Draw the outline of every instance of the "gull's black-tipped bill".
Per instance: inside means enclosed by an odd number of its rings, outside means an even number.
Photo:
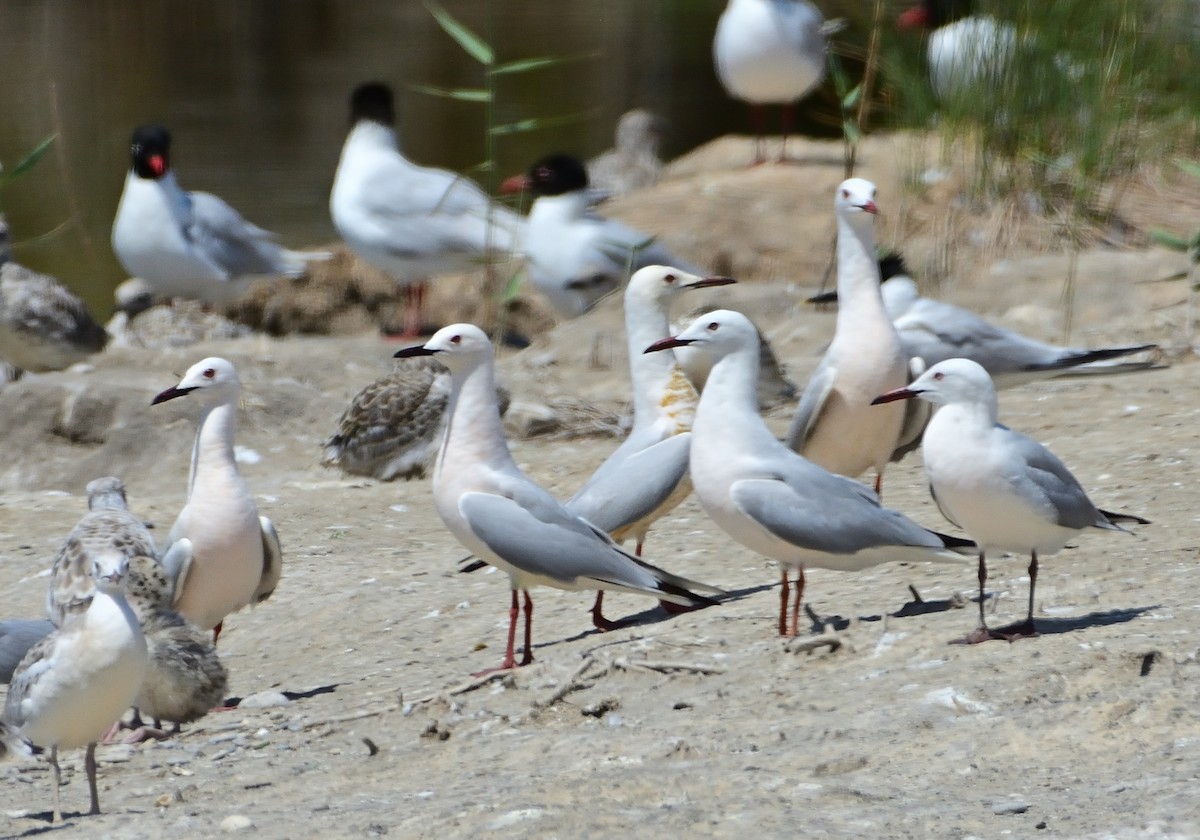
[[[394,358],[407,358],[425,356],[431,356],[439,351],[427,348],[423,345],[416,345],[409,347],[400,349],[394,353]]]
[[[693,289],[723,286],[737,283],[738,282],[735,278],[720,276],[712,276],[703,278],[695,282],[685,285],[684,288],[689,289]]]
[[[805,303],[814,305],[832,303],[838,302],[838,294],[836,290],[831,290],[805,299]]]
[[[643,352],[647,354],[677,347],[691,345],[695,339],[684,339],[676,337],[669,337],[655,342],[646,348]]]
[[[923,391],[909,388],[900,388],[885,393],[878,396],[872,400],[871,405],[878,405],[895,401],[914,398],[918,396]]]
[[[181,388],[173,386],[166,389],[153,398],[151,406],[186,395],[197,389],[194,387],[189,387]]]

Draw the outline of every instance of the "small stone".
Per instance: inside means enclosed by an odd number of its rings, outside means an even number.
[[[220,824],[220,829],[227,833],[240,831],[254,827],[254,823],[250,818],[243,815],[230,815],[222,820]]]
[[[1020,799],[1014,799],[994,803],[992,806],[992,812],[996,815],[1012,815],[1025,813],[1030,808],[1029,804]]]

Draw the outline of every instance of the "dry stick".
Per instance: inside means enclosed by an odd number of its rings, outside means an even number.
[[[1061,302],[1065,310],[1063,336],[1062,340],[1064,344],[1070,345],[1070,338],[1073,326],[1074,304],[1074,288],[1077,271],[1077,266],[1079,251],[1079,244],[1074,227],[1074,220],[1068,223],[1072,242],[1069,254],[1068,270],[1061,297]]]
[[[667,661],[637,660],[630,660],[623,657],[613,660],[612,667],[623,670],[632,670],[636,668],[667,674],[678,671],[708,675],[725,674],[725,669],[715,666]]]
[[[855,121],[861,135],[863,127],[870,112],[871,90],[876,72],[883,12],[883,0],[876,0],[870,38],[868,44],[863,79],[861,83],[860,96]],[[851,146],[846,169],[846,178],[852,177],[857,160],[857,144]]]
[[[591,687],[592,683],[584,681],[584,674],[599,661],[588,655],[584,661],[561,686],[545,699],[532,701],[531,705],[534,712],[548,708],[559,702],[570,693]],[[606,675],[612,666],[607,665],[600,671],[588,678],[594,680]]]

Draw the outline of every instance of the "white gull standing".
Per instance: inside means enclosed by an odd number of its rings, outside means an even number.
[[[223,303],[241,294],[252,280],[259,277],[299,277],[310,260],[328,259],[329,252],[304,253],[285,249],[275,241],[275,235],[247,221],[219,197],[207,192],[187,192],[178,184],[170,161],[171,134],[161,125],[142,125],[133,132],[130,165],[112,229],[112,247],[122,265],[131,275],[147,281],[160,296],[197,299],[211,303]]]
[[[118,551],[99,552],[89,573],[94,581],[93,592],[59,628],[32,647],[18,666],[9,689],[0,721],[35,745],[50,748],[49,760],[53,770],[54,786],[52,822],[62,822],[60,799],[61,774],[57,758],[59,748],[87,747],[85,763],[91,802],[89,814],[99,814],[95,752],[96,742],[116,719],[130,706],[142,682],[147,666],[147,646],[136,617],[124,598],[122,582],[128,559]]]
[[[343,146],[330,197],[330,212],[339,234],[357,255],[392,277],[406,290],[405,337],[416,337],[423,326],[425,285],[429,277],[479,268],[486,259],[497,259],[517,250],[524,233],[524,219],[512,211],[492,201],[474,182],[456,173],[412,164],[398,149],[392,91],[385,84],[370,81],[354,89],[350,102],[351,128]]]
[[[568,510],[609,533],[618,544],[631,537],[636,541],[635,554],[640,558],[646,536],[653,523],[671,511],[692,492],[687,477],[691,427],[699,394],[672,354],[644,354],[646,346],[670,335],[669,306],[683,291],[725,285],[736,282],[730,278],[696,276],[672,267],[655,265],[642,268],[632,276],[623,296],[633,398],[633,424],[627,437],[565,505]],[[607,630],[617,626],[602,616],[603,589],[599,591],[592,612],[595,627]]]
[[[157,394],[151,405],[187,396],[203,406],[191,458],[187,500],[168,535],[164,563],[175,582],[175,610],[200,628],[214,631],[214,642],[219,635],[224,617],[235,611],[268,600],[279,582],[282,569],[282,554],[278,536],[270,519],[258,515],[257,506],[237,468],[234,453],[237,406],[242,387],[234,366],[227,360],[211,356],[191,366],[178,384]],[[190,541],[190,551],[171,561],[177,542]]]
[[[533,164],[527,174],[507,178],[500,190],[507,193],[529,190],[535,197],[529,213],[525,251],[529,278],[561,316],[569,318],[581,315],[602,297],[621,287],[632,272],[649,265],[672,265],[693,274],[702,273],[671,254],[650,236],[592,212],[593,195],[590,191],[587,170],[579,159],[567,154],[555,153],[543,157]]]
[[[715,362],[701,396],[691,436],[690,473],[695,492],[705,512],[736,541],[781,564],[780,635],[796,635],[806,565],[843,571],[857,571],[889,561],[962,561],[961,552],[975,545],[922,528],[898,512],[882,507],[874,494],[860,483],[831,473],[792,452],[774,436],[758,412],[756,389],[759,356],[758,333],[752,322],[739,312],[719,310],[701,316],[680,335],[651,344],[646,353],[687,345],[714,356]],[[789,595],[788,571],[797,568],[796,593],[789,626],[786,615]]]
[[[432,477],[436,509],[450,531],[470,552],[509,574],[512,590],[509,633],[501,670],[532,662],[532,603],[528,589],[538,584],[571,591],[603,589],[646,595],[690,608],[715,603],[692,589],[720,591],[667,573],[622,550],[605,532],[569,511],[519,469],[507,446],[496,401],[493,348],[485,333],[473,324],[455,324],[438,330],[425,345],[397,350],[396,357],[433,355],[451,371],[452,389],[447,414],[447,428]],[[524,590],[524,656],[518,664],[513,650],[519,609],[518,590]]]
[[[1149,523],[1138,516],[1105,512],[1096,507],[1068,468],[1039,442],[997,423],[998,408],[995,388],[985,369],[968,359],[951,359],[933,366],[908,386],[878,396],[879,403],[919,397],[940,406],[925,431],[922,450],[932,494],[943,515],[978,542],[979,628],[967,638],[971,642],[1037,635],[1033,615],[1039,555],[1055,554],[1080,532],[1090,529],[1126,532],[1117,522]],[[984,619],[985,554],[990,551],[1030,553],[1030,586],[1027,619],[999,630],[989,630]]]
[[[873,225],[877,211],[875,185],[863,179],[855,178],[844,181],[836,190],[835,208],[838,224],[837,257],[837,284],[839,304],[835,333],[828,350],[806,385],[786,439],[787,446],[815,464],[837,474],[855,477],[873,467],[876,493],[881,494],[883,471],[901,439],[905,417],[904,406],[894,406],[884,415],[871,408],[871,402],[880,392],[900,387],[908,381],[909,364],[897,334],[882,304]]]
[[[714,61],[719,79],[729,94],[748,103],[751,108],[756,138],[756,163],[764,162],[765,105],[781,105],[783,143],[779,160],[786,161],[786,139],[792,128],[795,103],[819,84],[824,74],[827,50],[823,15],[809,0],[730,0],[718,21],[713,44]]]

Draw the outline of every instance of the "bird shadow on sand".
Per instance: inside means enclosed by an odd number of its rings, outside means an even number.
[[[33,820],[46,823],[46,825],[38,825],[18,834],[4,835],[15,839],[40,836],[61,830],[75,828],[74,819],[83,819],[87,817],[82,811],[75,813],[63,813],[63,822],[56,824],[50,824],[53,816],[52,811],[48,810],[44,812],[22,814],[20,819]]]

